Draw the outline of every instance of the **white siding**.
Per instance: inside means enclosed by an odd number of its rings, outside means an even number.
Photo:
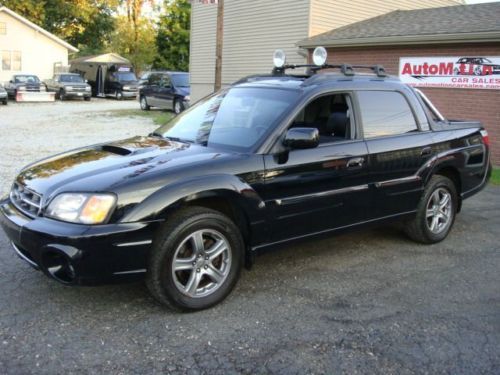
[[[0,22],[6,22],[7,31],[5,35],[0,35],[0,51],[21,51],[21,71],[36,74],[41,80],[51,78],[53,74],[54,63],[60,63],[65,66],[68,64],[68,50],[62,45],[40,33],[4,12],[0,12]],[[5,82],[9,80],[13,74],[18,72],[10,70],[3,70],[1,62],[1,52],[0,54],[0,82]]]
[[[311,12],[309,36],[313,36],[333,29],[399,9],[404,10],[450,6],[465,3],[461,0],[359,0],[311,0]]]
[[[212,92],[215,78],[215,58],[216,30],[217,4],[202,4],[195,1],[192,6],[191,21],[190,56],[191,100],[195,101]]]
[[[224,84],[229,84],[246,75],[257,73],[269,73],[272,68],[272,56],[274,50],[280,48],[286,52],[288,63],[305,63],[305,55],[299,54],[299,50],[295,45],[298,40],[308,36],[309,0],[254,0],[250,1],[232,0],[226,0],[224,14],[224,29],[222,79]]]

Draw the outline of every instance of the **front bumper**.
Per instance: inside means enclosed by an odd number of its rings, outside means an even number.
[[[80,98],[91,97],[91,91],[65,91],[64,93],[66,97],[71,98]]]
[[[147,266],[147,259],[151,246],[153,236],[160,222],[148,222],[122,223],[90,226],[78,224],[66,223],[42,217],[34,219],[28,218],[7,200],[0,202],[0,224],[11,242],[16,253],[31,266],[44,272],[47,276],[65,284],[80,285],[94,285],[120,281],[136,280],[144,276]]]
[[[137,98],[138,94],[138,91],[122,91],[123,97],[126,98]]]

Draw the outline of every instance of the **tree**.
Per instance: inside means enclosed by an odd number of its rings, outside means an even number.
[[[156,50],[155,39],[156,31],[152,22],[148,19],[139,19],[134,28],[131,27],[127,16],[118,16],[116,19],[116,27],[111,39],[108,49],[111,52],[117,52],[130,60],[135,70],[139,72],[150,67],[153,62],[156,55]]]
[[[154,68],[162,68],[172,70],[188,71],[189,67],[190,20],[191,6],[189,0],[165,0],[163,4],[163,11],[158,22],[158,32],[156,38],[156,43],[158,54],[154,64]]]
[[[45,16],[45,12],[44,8],[45,4],[45,1],[33,0],[0,0],[0,7],[5,6],[10,9],[26,18],[32,22],[38,25],[42,26]]]
[[[75,0],[71,1],[63,0],[0,0],[0,5],[4,5],[31,21],[75,46],[81,50],[80,54],[95,53],[102,51],[108,42],[108,36],[114,29],[114,19],[113,14],[116,10],[119,4],[119,0]]]

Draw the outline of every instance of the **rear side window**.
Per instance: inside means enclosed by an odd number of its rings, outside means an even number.
[[[363,126],[364,138],[370,138],[408,133],[418,130],[416,122],[408,103],[401,93],[396,92],[384,91],[359,91],[357,95],[359,100]]]

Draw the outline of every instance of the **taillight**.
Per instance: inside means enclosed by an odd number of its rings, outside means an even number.
[[[488,146],[490,145],[489,140],[488,132],[485,130],[481,130],[480,132],[482,136],[483,142],[484,144]]]

